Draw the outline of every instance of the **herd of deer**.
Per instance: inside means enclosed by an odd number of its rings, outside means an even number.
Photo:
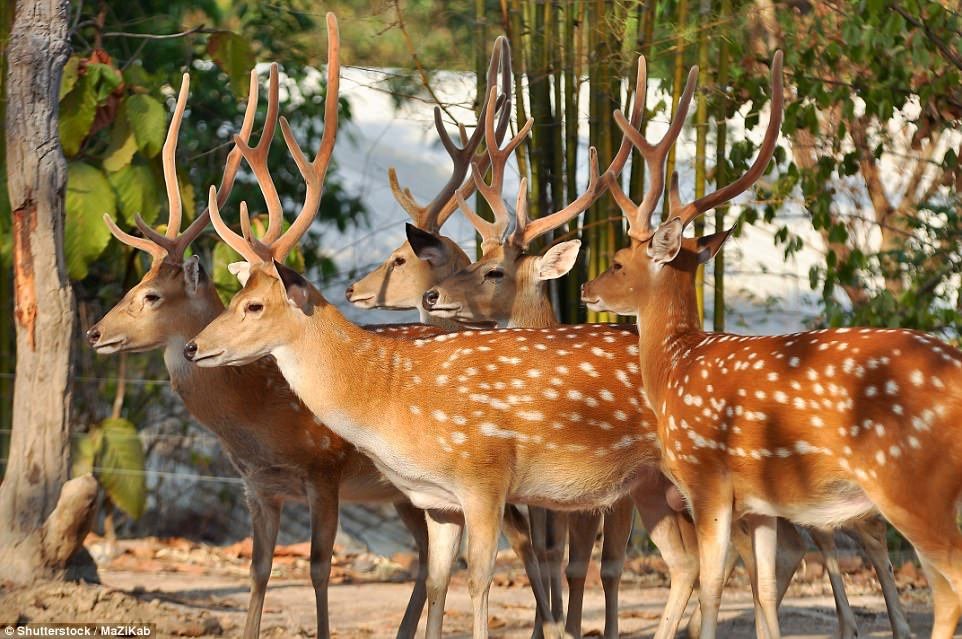
[[[271,66],[266,119],[257,145],[249,146],[258,100],[258,76],[251,72],[250,97],[219,188],[210,190],[208,208],[184,231],[174,154],[189,89],[185,74],[162,155],[171,214],[164,234],[137,220],[142,237],[130,235],[105,218],[116,238],[153,256],[152,269],[87,335],[98,353],[162,349],[173,387],[193,414],[218,436],[245,482],[253,526],[252,589],[244,637],[257,637],[282,504],[287,499],[306,499],[312,516],[311,577],[316,596],[318,636],[329,637],[327,588],[340,501],[393,502],[419,548],[419,573],[397,636],[413,637],[427,600],[426,636],[440,638],[446,589],[465,526],[474,637],[487,637],[487,600],[501,530],[523,560],[537,603],[535,636],[581,635],[581,609],[587,565],[603,514],[602,578],[606,604],[605,637],[618,637],[618,588],[634,506],[669,567],[672,588],[655,637],[674,637],[697,580],[700,621],[689,626],[702,639],[715,637],[721,590],[738,554],[752,577],[758,637],[779,637],[777,607],[805,549],[803,527],[825,554],[839,613],[839,637],[858,635],[835,558],[834,531],[841,528],[861,543],[879,575],[895,637],[910,637],[885,547],[883,516],[915,546],[933,592],[935,638],[951,638],[962,611],[962,538],[955,519],[962,486],[962,352],[927,335],[907,330],[839,329],[756,337],[704,332],[696,310],[694,276],[698,266],[714,256],[731,231],[688,239],[682,232],[696,217],[746,191],[764,172],[774,152],[783,107],[782,54],[772,60],[772,113],[757,160],[742,178],[685,205],[671,176],[667,214],[657,226],[650,219],[665,188],[665,160],[681,129],[698,74],[693,68],[670,128],[656,145],[638,131],[646,101],[646,64],[640,58],[631,114],[614,113],[625,138],[604,174],[592,149],[587,190],[564,209],[532,221],[527,214],[523,179],[512,216],[502,195],[505,164],[532,128],[530,120],[504,145],[511,112],[510,52],[504,38],[497,39],[488,73],[488,96],[472,136],[460,127],[461,147],[450,138],[436,109],[436,129],[453,162],[452,176],[434,200],[421,207],[390,171],[393,193],[412,218],[405,241],[382,265],[347,289],[348,300],[362,308],[420,309],[423,324],[361,328],[350,323],[305,278],[282,264],[316,216],[337,132],[339,44],[336,20],[329,14],[325,132],[313,161],[302,152],[286,119],[279,118],[283,138],[307,186],[302,207],[290,227],[282,233],[282,203],[269,173],[268,153],[278,119],[278,69]],[[528,252],[532,240],[562,226],[609,191],[625,215],[631,245],[617,252],[608,271],[583,286],[582,299],[590,308],[637,316],[638,325],[559,325],[546,283],[573,268],[580,241],[557,242],[541,256]],[[243,287],[225,310],[197,257],[184,253],[209,224],[245,261],[230,265]],[[254,238],[246,204],[241,202],[239,235],[220,216],[243,159],[264,193],[269,222],[262,238]],[[474,262],[439,228],[459,208],[481,235],[483,256]],[[621,189],[618,177],[635,149],[647,165],[648,189],[637,206]],[[495,220],[483,220],[465,202],[475,190],[489,203]],[[569,542],[567,616],[561,602],[561,567],[566,538]]]

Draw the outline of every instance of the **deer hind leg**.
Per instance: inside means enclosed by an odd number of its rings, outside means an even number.
[[[601,579],[605,597],[605,616],[604,639],[617,639],[619,635],[618,613],[619,609],[618,602],[619,587],[624,567],[628,541],[631,532],[634,507],[631,499],[623,498],[614,504],[611,510],[605,513],[604,524],[604,532],[601,562]]]
[[[654,639],[674,638],[699,574],[698,545],[693,524],[682,514],[672,509],[666,501],[666,491],[670,486],[670,482],[659,474],[658,480],[643,483],[631,493],[642,522],[667,565],[670,577],[669,594]]]
[[[468,589],[472,601],[473,615],[473,639],[488,639],[488,597],[494,569],[499,535],[504,509],[503,502],[482,498],[477,498],[464,504],[464,514],[468,537]],[[545,627],[547,635],[548,624]]]
[[[418,551],[418,569],[414,586],[403,618],[397,633],[397,639],[413,639],[416,635],[418,623],[426,601],[426,582],[428,571],[428,534],[424,511],[415,507],[407,501],[394,503],[394,507],[402,521],[413,537]]]
[[[702,612],[701,639],[715,639],[717,632],[718,615],[724,582],[725,560],[731,536],[733,494],[731,485],[725,481],[703,487],[705,499],[693,499],[691,504],[698,541],[699,571],[699,599]]]
[[[867,557],[874,568],[880,583],[885,601],[894,639],[909,639],[912,634],[899,598],[899,594],[895,581],[893,568],[888,554],[886,534],[887,528],[884,520],[880,517],[873,517],[869,519],[857,521],[849,530],[860,543]]]
[[[952,638],[961,613],[959,595],[952,587],[950,583],[943,574],[920,554],[921,563],[932,591],[934,610],[934,618],[932,638]]]
[[[747,515],[745,519],[752,537],[752,549],[755,562],[755,580],[754,587],[756,606],[756,633],[760,635],[759,629],[764,627],[764,635],[770,639],[777,639],[781,636],[777,614],[778,600],[778,592],[776,559],[778,534],[777,518],[771,516],[757,515]]]
[[[566,576],[569,592],[565,631],[575,639],[582,639],[582,619],[585,584],[592,551],[601,521],[601,514],[597,512],[582,511],[571,513],[569,517],[569,556],[566,568]]]
[[[837,636],[843,639],[851,639],[858,636],[857,622],[848,600],[838,560],[837,549],[833,530],[811,528],[810,532],[814,542],[824,557],[826,570],[828,574],[836,605],[838,624]]]
[[[549,596],[552,619],[555,623],[563,622],[564,618],[563,590],[562,581],[562,562],[567,541],[568,523],[568,514],[556,511],[548,511],[546,521],[546,557],[548,577],[550,584]]]
[[[522,560],[536,603],[536,615],[533,633],[538,636],[542,635],[542,623],[543,615],[549,613],[549,605],[548,596],[545,590],[541,571],[542,567],[534,549],[528,521],[516,506],[510,505],[505,506],[504,517],[504,533],[513,550]]]
[[[247,616],[243,635],[244,639],[258,639],[266,590],[272,567],[273,557],[279,525],[281,506],[280,500],[260,495],[247,486],[247,496],[252,524],[252,559],[250,568],[251,590]]]
[[[426,518],[426,524],[428,532],[428,573],[426,583],[428,602],[428,615],[425,635],[426,639],[441,639],[442,633],[444,606],[453,565],[460,547],[463,528],[463,520],[460,513],[428,511]]]
[[[547,557],[547,523],[548,511],[544,508],[529,506],[528,511],[530,523],[530,534],[531,542],[538,564],[537,576],[539,574],[539,586],[542,592],[546,593],[550,592],[550,578]],[[542,606],[539,604],[536,608],[536,612],[531,639],[543,639],[543,624],[545,620],[551,618],[543,616]],[[538,596],[533,580],[531,585],[536,594],[536,601]],[[531,578],[532,573],[528,572]]]
[[[317,634],[319,639],[330,637],[328,605],[328,591],[334,542],[338,526],[338,509],[339,503],[337,482],[324,481],[307,484],[307,498],[309,506],[311,525],[310,574],[315,596],[318,629]]]

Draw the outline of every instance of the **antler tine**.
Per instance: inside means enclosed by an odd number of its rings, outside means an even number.
[[[783,57],[782,51],[777,51],[774,56],[771,71],[772,98],[770,118],[765,136],[760,147],[758,156],[748,171],[735,181],[686,205],[681,205],[678,189],[677,179],[672,179],[670,209],[673,216],[679,217],[685,226],[700,215],[747,190],[764,172],[774,153],[782,119],[784,98],[782,73]]]
[[[265,235],[265,242],[270,246],[272,254],[277,261],[282,261],[293,248],[308,229],[316,216],[320,205],[324,183],[335,145],[338,126],[339,86],[339,52],[340,46],[337,19],[331,11],[326,14],[327,23],[328,43],[327,93],[325,101],[325,128],[318,151],[313,162],[309,162],[297,143],[286,119],[281,118],[281,126],[284,139],[307,185],[304,202],[300,211],[286,232],[275,240],[269,235]]]
[[[131,235],[120,229],[109,215],[105,213],[103,219],[105,223],[114,237],[123,243],[136,249],[142,250],[148,253],[156,260],[163,259],[166,254],[166,249],[161,245],[145,238],[141,238]]]
[[[507,216],[496,217],[494,222],[489,221],[479,216],[466,202],[461,192],[457,191],[455,195],[455,200],[464,215],[480,235],[482,240],[481,245],[482,252],[492,246],[501,245],[508,229],[509,223]],[[475,168],[472,164],[472,180],[474,177]]]
[[[217,193],[215,188],[212,184],[209,191],[208,208],[215,231],[224,242],[241,255],[244,259],[253,264],[263,262],[264,258],[255,251],[253,245],[243,237],[235,233],[222,219],[217,201]],[[241,208],[246,210],[246,203],[241,203]]]
[[[473,179],[465,180],[473,158],[484,136],[484,129],[480,124],[491,107],[485,99],[479,118],[479,124],[470,137],[466,136],[462,123],[456,123],[461,134],[462,146],[458,146],[451,138],[444,125],[440,108],[435,106],[434,117],[435,127],[442,144],[452,161],[453,166],[451,176],[436,196],[425,206],[418,205],[409,190],[400,188],[394,168],[389,168],[389,181],[395,198],[407,212],[418,227],[436,233],[457,207],[455,192],[460,189],[463,198],[470,196],[474,189]],[[497,88],[500,75],[502,93],[493,108],[500,113],[495,135],[498,141],[502,140],[510,120],[511,56],[510,46],[505,36],[499,36],[495,43],[486,76],[486,91]]]
[[[651,217],[664,190],[665,172],[665,161],[670,150],[681,131],[697,84],[698,66],[690,70],[682,96],[668,129],[660,141],[655,144],[649,143],[637,129],[637,125],[628,121],[620,110],[615,111],[614,118],[624,135],[644,158],[649,171],[649,184],[641,203],[636,206],[624,192],[617,180],[606,172],[606,180],[613,196],[629,223],[628,235],[637,241],[646,241],[651,235]]]
[[[169,206],[169,218],[166,233],[167,238],[173,240],[179,234],[182,215],[182,203],[176,171],[175,158],[179,132],[181,126],[189,92],[190,79],[188,74],[184,72],[181,86],[179,90],[175,110],[168,128],[168,133],[162,149],[162,165]]]
[[[268,214],[268,228],[264,236],[264,242],[270,242],[280,234],[283,214],[281,201],[270,173],[268,164],[270,147],[275,133],[279,109],[279,69],[276,62],[270,65],[267,113],[263,130],[256,145],[252,147],[238,135],[234,136],[235,146],[251,168],[263,195]]]
[[[168,259],[181,259],[188,246],[200,235],[210,222],[209,208],[205,207],[204,211],[192,222],[184,232],[177,237],[173,245],[168,251]],[[224,206],[232,190],[242,158],[241,152],[235,145],[228,154],[225,165],[224,173],[217,191],[218,206]],[[252,69],[250,73],[249,95],[239,136],[245,143],[249,142],[255,119],[259,94],[259,87],[256,69]]]
[[[589,147],[589,181],[585,192],[561,210],[533,220],[527,217],[527,210],[526,189],[522,186],[518,198],[518,205],[516,213],[518,223],[512,239],[520,248],[525,249],[536,238],[564,224],[585,210],[607,190],[607,182],[600,177],[597,151],[595,147]]]

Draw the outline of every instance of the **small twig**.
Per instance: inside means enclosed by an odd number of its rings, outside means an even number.
[[[408,49],[422,82],[422,83],[434,102],[438,105],[451,121],[457,123],[457,119],[449,112],[445,104],[442,103],[433,90],[430,84],[425,70],[417,54],[412,40],[405,26],[399,0],[394,0],[398,26],[403,36]]]
[[[213,29],[207,29],[204,25],[200,25],[182,32],[170,34],[147,34],[128,32],[108,32],[102,33],[103,37],[119,37],[136,38],[148,40],[162,40],[179,38],[198,33],[215,33],[219,30]]]

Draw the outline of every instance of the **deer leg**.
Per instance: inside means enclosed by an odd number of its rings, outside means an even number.
[[[548,595],[545,591],[541,571],[541,567],[532,545],[532,537],[527,520],[517,507],[509,504],[505,507],[504,516],[504,533],[513,550],[522,560],[536,603],[536,616],[534,632],[540,635],[542,631],[541,625],[542,615],[549,611]]]
[[[932,591],[934,614],[932,637],[953,637],[962,609],[960,608],[959,593],[954,591],[951,584],[941,572],[920,554],[920,561]]]
[[[848,601],[838,561],[837,552],[834,536],[834,531],[814,528],[810,531],[815,544],[823,555],[835,599],[839,625],[837,635],[843,639],[852,639],[858,635],[857,623],[853,612]]]
[[[463,524],[463,520],[460,513],[428,511],[426,518],[428,534],[428,573],[426,583],[428,602],[428,615],[425,635],[426,639],[441,639],[445,600],[453,565],[460,547]]]
[[[748,515],[747,519],[751,533],[756,574],[757,605],[762,615],[756,617],[756,625],[764,626],[768,639],[780,639],[780,630],[777,614],[778,594],[776,562],[777,544],[777,521],[774,516]]]
[[[327,639],[330,635],[328,605],[328,591],[334,542],[338,526],[338,486],[335,481],[307,483],[307,497],[309,506],[311,523],[310,573],[315,596],[318,629],[317,633],[318,639]]]
[[[759,594],[757,565],[751,532],[749,531],[748,520],[744,518],[735,522],[732,528],[732,542],[731,547],[735,549],[735,553],[742,559],[749,577],[753,600],[755,620],[756,639],[769,639],[766,630],[766,625],[764,621],[764,613]],[[726,584],[728,576],[726,573]],[[729,556],[733,555],[730,551]]]
[[[547,562],[547,519],[548,511],[544,508],[528,506],[528,511],[530,523],[530,533],[533,550],[537,558],[539,579],[542,592],[548,593],[550,588],[550,577]],[[551,617],[543,617],[542,607],[540,605],[536,608],[536,612],[531,639],[543,639],[543,622]]]
[[[724,582],[727,586],[738,560],[741,555],[736,550],[737,545],[734,541],[738,532],[740,531],[740,527],[736,524],[732,530],[732,535],[733,543],[729,545],[729,549],[726,555],[725,561]],[[701,611],[700,606],[695,606],[687,624],[686,635],[691,639],[697,639],[699,635],[701,622]],[[751,556],[751,542],[746,533],[742,530],[742,535],[747,542],[747,554]],[[752,566],[754,566],[754,560],[750,559]],[[754,581],[752,581],[753,594],[754,592]]]
[[[567,615],[565,629],[567,634],[576,639],[582,639],[582,625],[583,603],[586,577],[592,551],[602,517],[599,512],[582,511],[569,514],[569,557],[566,569],[566,576],[569,591]]]
[[[626,556],[628,539],[631,531],[634,508],[632,501],[626,497],[616,502],[611,510],[604,514],[604,531],[601,562],[601,579],[605,597],[605,618],[604,635],[605,639],[615,639],[619,636],[618,625],[618,594]]]
[[[263,497],[247,486],[248,504],[251,516],[253,534],[252,539],[252,558],[250,570],[251,582],[251,591],[247,616],[243,635],[244,639],[258,639],[267,584],[270,576],[280,517],[281,503],[277,500]]]
[[[477,499],[464,505],[465,522],[468,533],[468,589],[472,601],[473,615],[473,639],[488,639],[488,597],[494,569],[499,535],[504,507],[503,502],[486,499]]]
[[[693,524],[669,506],[666,499],[666,491],[671,485],[659,472],[656,478],[641,484],[632,493],[632,497],[639,512],[642,523],[649,532],[650,537],[659,550],[668,567],[671,587],[654,639],[668,639],[675,636],[699,573],[699,564]]]
[[[850,532],[858,539],[867,557],[874,568],[880,583],[885,601],[894,639],[909,639],[912,634],[899,598],[897,586],[895,582],[893,568],[888,553],[886,535],[887,530],[884,520],[880,517],[874,517],[867,520],[859,520],[850,528]]]
[[[706,486],[704,495],[712,497],[703,501],[693,499],[691,503],[698,542],[699,570],[699,599],[702,611],[701,639],[716,639],[718,616],[723,586],[725,559],[731,536],[733,494],[731,484],[722,483],[713,487]]]
[[[425,513],[404,500],[394,504],[395,509],[404,524],[412,535],[418,550],[418,570],[414,587],[397,634],[397,639],[413,639],[416,635],[418,623],[426,600],[426,582],[428,571],[428,534]]]
[[[563,588],[561,576],[562,568],[562,562],[567,540],[568,522],[568,513],[548,510],[546,521],[546,555],[548,576],[550,584],[549,598],[552,622],[564,622]]]

